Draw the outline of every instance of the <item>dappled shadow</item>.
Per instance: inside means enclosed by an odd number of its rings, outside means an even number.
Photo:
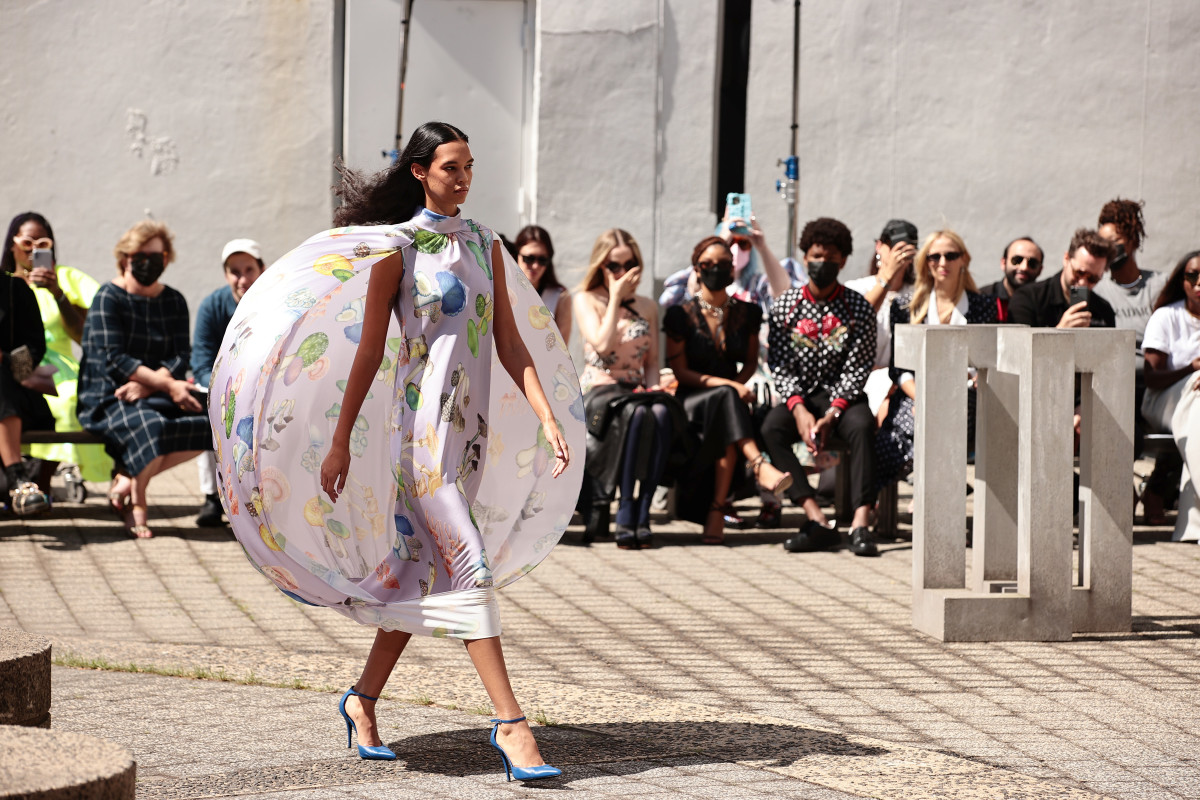
[[[761,723],[686,721],[663,722],[591,723],[569,726],[546,726],[535,728],[539,746],[546,762],[565,769],[563,778],[534,782],[529,787],[555,788],[571,781],[571,765],[602,765],[620,762],[622,774],[630,775],[661,766],[663,760],[689,758],[698,763],[752,761],[757,768],[790,767],[816,756],[860,757],[885,755],[887,749],[853,743],[841,734],[801,727]],[[487,728],[471,728],[414,736],[387,742],[409,770],[456,777],[504,772],[499,754],[489,745]]]
[[[1136,616],[1132,617],[1132,631],[1127,633],[1100,633],[1078,634],[1072,637],[1072,641],[1104,641],[1108,642],[1131,641],[1191,640],[1200,637],[1200,615],[1176,615]]]

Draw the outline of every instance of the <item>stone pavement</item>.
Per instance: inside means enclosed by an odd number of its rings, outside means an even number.
[[[1200,547],[1167,542],[1168,529],[1137,529],[1134,552],[1134,633],[1077,637],[1066,643],[942,644],[916,633],[910,626],[911,554],[907,541],[886,545],[881,559],[858,559],[846,552],[789,555],[781,550],[782,532],[730,533],[730,547],[701,547],[695,525],[661,525],[653,551],[619,551],[609,542],[579,548],[577,530],[534,572],[501,593],[507,655],[516,689],[549,761],[566,770],[558,781],[508,785],[486,737],[490,706],[461,645],[415,637],[390,683],[379,711],[384,739],[401,757],[391,764],[362,762],[345,748],[336,697],[355,680],[373,633],[330,611],[293,603],[253,570],[227,532],[196,530],[189,521],[199,503],[192,464],[157,478],[152,494],[153,541],[129,541],[99,496],[82,506],[61,505],[46,519],[0,522],[0,624],[50,636],[55,643],[53,727],[99,735],[134,751],[140,797],[504,797],[554,788],[596,797],[970,798],[975,797],[1200,797],[1200,610]]]

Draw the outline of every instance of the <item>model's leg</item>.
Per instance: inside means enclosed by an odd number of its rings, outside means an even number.
[[[523,715],[510,684],[499,637],[465,641],[467,650],[493,704],[497,719],[514,719]],[[525,767],[539,766],[545,763],[527,722],[523,721],[518,723],[501,725],[497,733],[497,742],[505,751],[514,765]]]
[[[403,631],[387,631],[379,629],[360,677],[353,688],[361,693],[378,698],[404,649],[411,638],[411,634]],[[351,695],[346,700],[345,709],[355,723],[359,744],[366,746],[379,746],[383,744],[377,732],[375,702]]]

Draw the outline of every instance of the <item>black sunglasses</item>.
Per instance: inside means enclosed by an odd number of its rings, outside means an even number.
[[[940,260],[944,260],[947,263],[951,263],[955,262],[961,258],[962,254],[961,252],[949,252],[945,253],[931,253],[927,255],[927,261],[933,264],[937,264]]]
[[[520,259],[527,265],[543,267],[549,267],[551,262],[549,258],[541,255],[532,255],[520,254]]]
[[[611,261],[605,265],[605,269],[611,274],[617,274],[629,271],[639,266],[638,262],[635,260],[631,260],[622,264],[617,262]]]
[[[1200,272],[1187,272],[1185,271],[1182,276],[1183,280],[1184,281],[1195,286],[1200,280]]]
[[[1028,269],[1035,270],[1041,269],[1042,264],[1042,260],[1036,257],[1027,257],[1019,255],[1013,255],[1008,258],[1013,267],[1019,267],[1023,263],[1028,262]]]
[[[702,271],[706,271],[714,269],[721,270],[733,270],[733,261],[729,259],[722,259],[717,261],[699,261],[697,265]]]

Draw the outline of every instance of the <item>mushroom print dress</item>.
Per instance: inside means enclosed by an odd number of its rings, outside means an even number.
[[[584,445],[583,408],[577,375],[548,309],[503,247],[504,264],[493,264],[493,232],[465,218],[440,216],[424,210],[406,224],[335,229],[316,235],[269,267],[239,303],[214,366],[209,410],[219,464],[221,498],[234,532],[253,565],[294,600],[333,608],[363,624],[427,635],[474,639],[500,634],[495,591],[533,569],[550,551],[569,523],[582,477]],[[320,469],[341,412],[342,397],[361,335],[368,279],[373,263],[400,250],[405,270],[387,331],[385,354],[352,429],[349,477],[336,505],[320,490]],[[495,304],[508,302],[569,448],[570,466],[557,480],[550,477],[556,459],[528,402],[498,360],[493,347]],[[493,269],[505,269],[508,297],[494,296]]]

